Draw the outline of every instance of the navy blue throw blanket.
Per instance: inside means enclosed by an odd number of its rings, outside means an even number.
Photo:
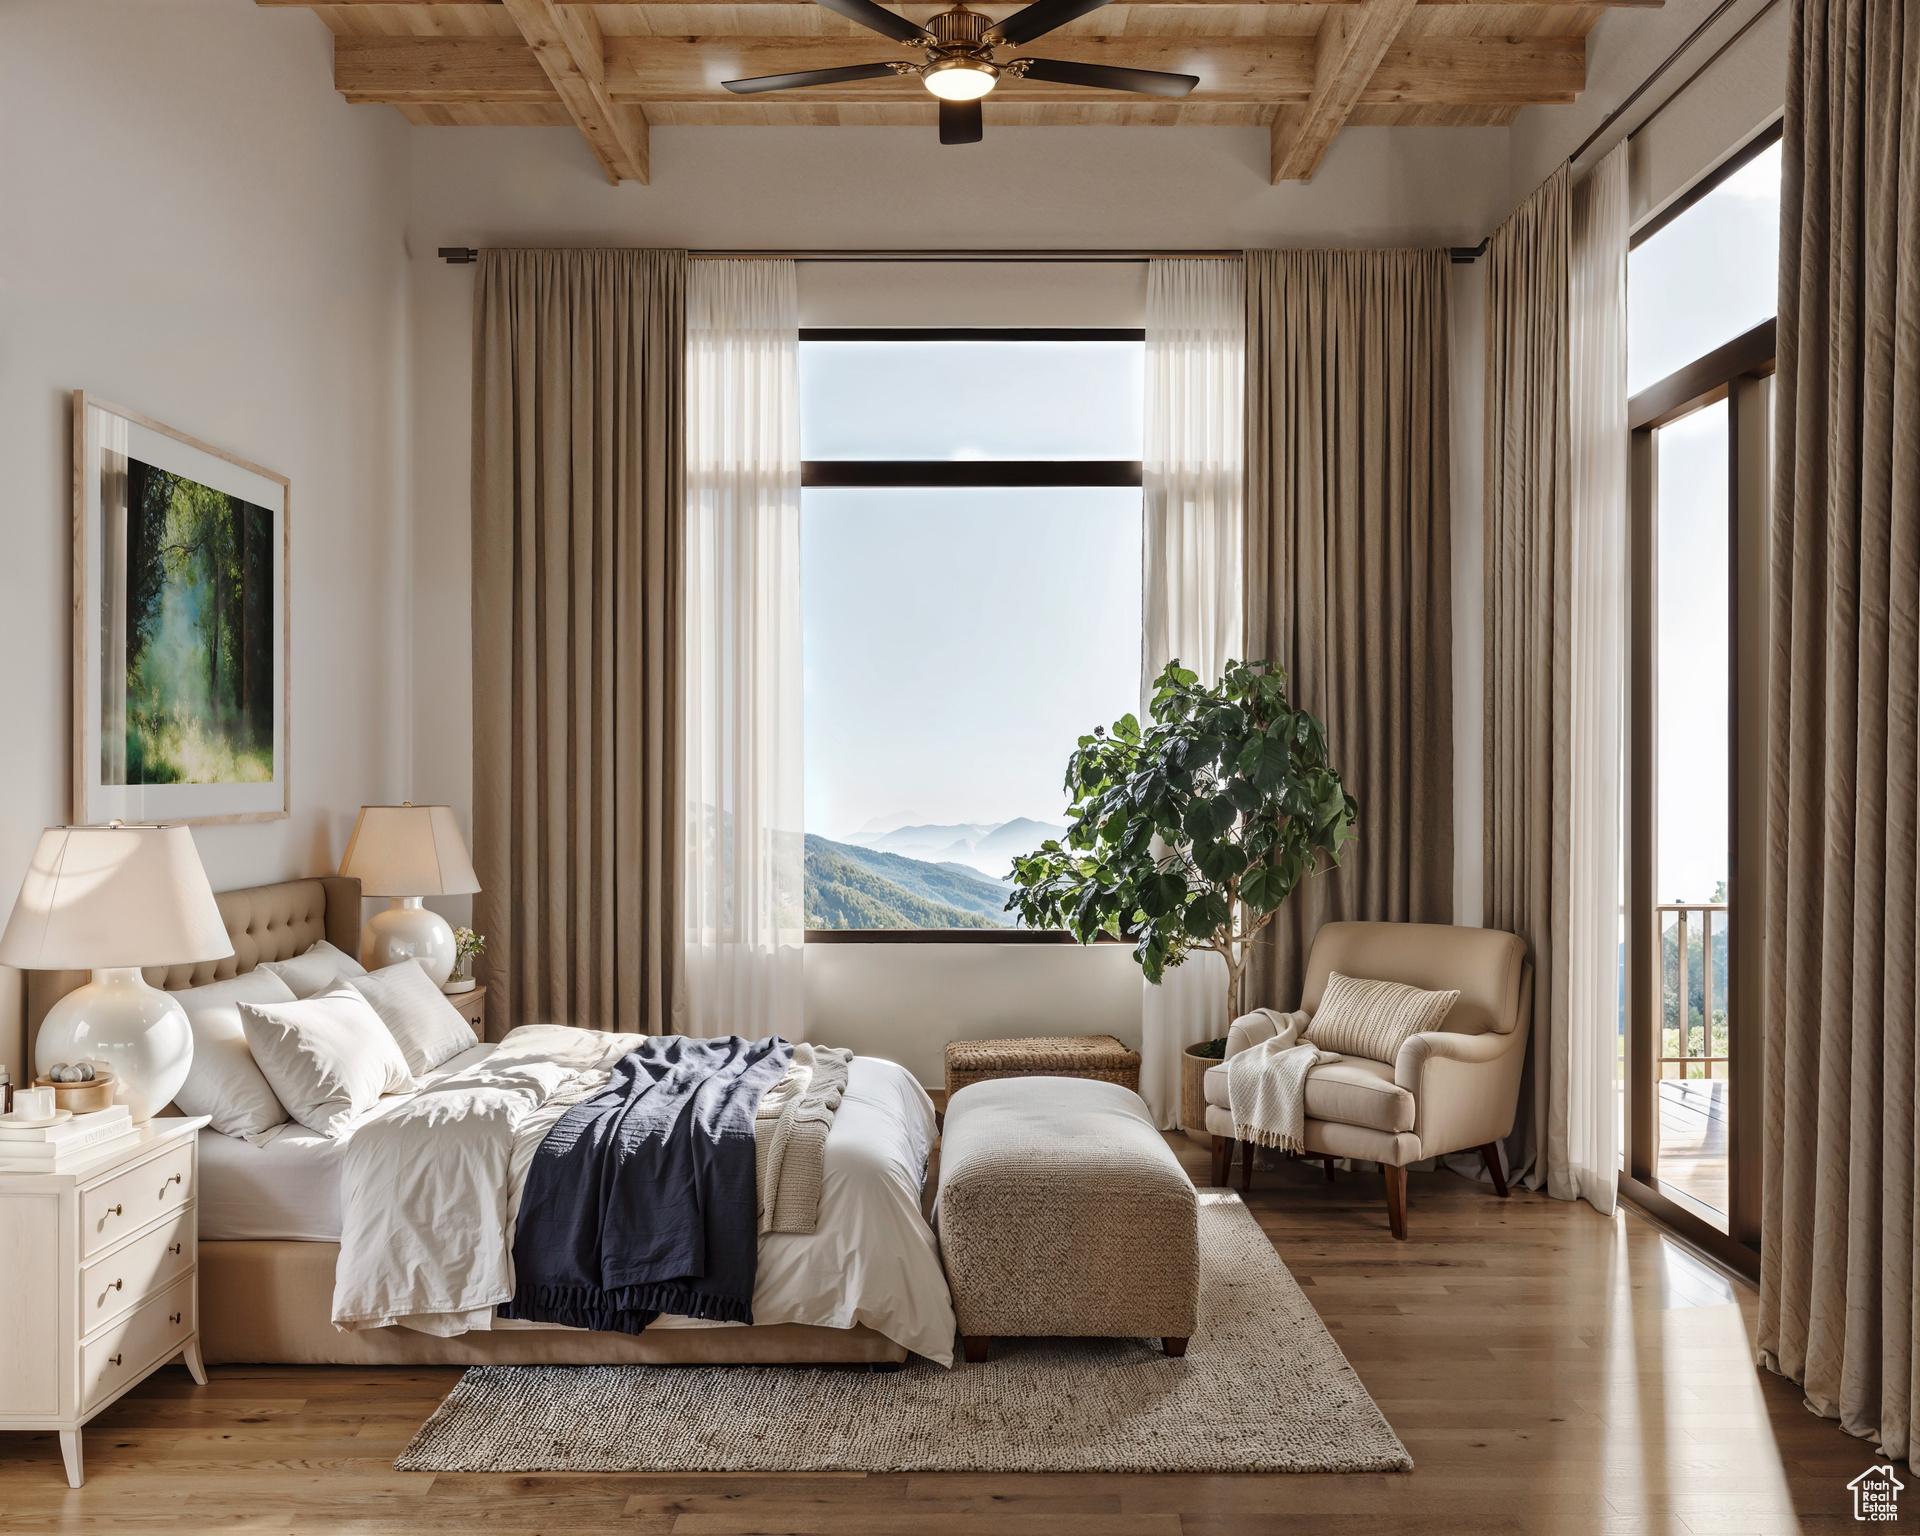
[[[792,1045],[778,1036],[760,1040],[653,1037],[615,1063],[607,1088],[568,1110],[543,1139],[527,1172],[514,1244],[516,1295],[497,1309],[503,1317],[638,1334],[663,1313],[750,1324],[757,1263],[755,1115],[764,1093],[782,1079],[792,1060]]]

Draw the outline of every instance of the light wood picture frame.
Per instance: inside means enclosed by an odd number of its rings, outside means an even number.
[[[284,819],[291,811],[291,642],[290,479],[83,390],[73,396],[73,571],[71,820],[78,825],[112,820],[206,824]]]

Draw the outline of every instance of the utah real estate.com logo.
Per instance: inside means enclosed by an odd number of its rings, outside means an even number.
[[[1895,1522],[1899,1519],[1897,1505],[1898,1493],[1906,1486],[1896,1479],[1892,1463],[1871,1465],[1847,1485],[1852,1495],[1855,1521]]]

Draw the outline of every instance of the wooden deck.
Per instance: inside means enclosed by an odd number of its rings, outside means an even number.
[[[88,1428],[86,1486],[67,1490],[54,1435],[0,1434],[0,1528],[11,1530],[326,1532],[634,1533],[638,1536],[905,1532],[929,1536],[1296,1536],[1322,1532],[1710,1536],[1855,1530],[1845,1484],[1875,1460],[1872,1447],[1805,1411],[1798,1389],[1752,1365],[1753,1295],[1640,1219],[1517,1191],[1509,1202],[1449,1173],[1410,1176],[1409,1242],[1388,1238],[1381,1178],[1296,1165],[1258,1175],[1249,1204],[1411,1452],[1417,1469],[1406,1475],[468,1475],[395,1473],[391,1460],[458,1377],[457,1369],[215,1368],[205,1389],[168,1367]],[[1183,1139],[1175,1143],[1190,1172],[1204,1180],[1207,1154]]]
[[[1700,1209],[1696,1212],[1725,1232],[1727,1223],[1728,1189],[1728,1082],[1723,1079],[1663,1079],[1659,1084],[1659,1155],[1656,1174],[1663,1190],[1680,1195]]]

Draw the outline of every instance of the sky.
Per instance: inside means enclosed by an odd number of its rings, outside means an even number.
[[[802,542],[807,831],[846,839],[873,822],[943,825],[1065,819],[1061,777],[1078,735],[1137,708],[1140,647],[1140,492],[1136,488],[811,490],[804,493]],[[1142,425],[1141,343],[803,343],[800,351],[804,457],[905,459],[1140,458]]]
[[[1722,402],[1675,421],[1657,433],[1658,464],[1657,725],[1657,901],[1706,902],[1728,874],[1728,601],[1729,569],[1727,406]],[[1776,143],[1629,256],[1629,390],[1637,392],[1775,314],[1781,150]]]

